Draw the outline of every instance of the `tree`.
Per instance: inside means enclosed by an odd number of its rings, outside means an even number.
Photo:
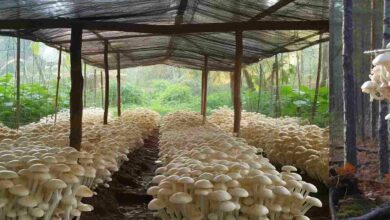
[[[344,117],[346,122],[345,135],[345,142],[346,162],[351,164],[357,167],[357,160],[356,137],[356,115],[355,84],[353,64],[353,20],[352,16],[353,4],[353,0],[343,0],[344,10],[343,30],[344,48],[343,60],[344,80],[344,103],[345,113]]]
[[[386,119],[385,121],[385,117],[388,113],[388,102],[385,100],[381,101],[380,100],[379,119],[379,149],[380,169],[380,173],[382,177],[389,171],[388,144],[388,125]],[[384,21],[384,26],[383,47],[385,47],[390,41],[390,0],[385,0]]]

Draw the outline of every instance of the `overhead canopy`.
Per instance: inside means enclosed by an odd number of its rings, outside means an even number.
[[[21,37],[43,42],[51,46],[57,47],[61,46],[68,50],[70,45],[70,29],[66,22],[85,23],[83,35],[82,56],[85,61],[94,66],[103,67],[104,41],[108,42],[109,58],[109,69],[115,69],[118,53],[121,60],[120,64],[122,68],[162,63],[197,69],[202,69],[204,56],[208,55],[209,69],[233,71],[234,67],[235,47],[235,29],[244,30],[244,53],[242,59],[243,64],[249,64],[278,53],[299,50],[320,42],[328,40],[327,32],[323,34],[323,38],[319,40],[319,33],[329,30],[321,24],[327,25],[329,0],[114,0],[23,0],[10,0],[0,3],[0,34],[12,36],[17,36],[17,28]],[[181,31],[175,32],[177,26],[171,25],[180,25]],[[98,22],[105,23],[104,27],[98,26]],[[167,27],[172,27],[168,32]]]

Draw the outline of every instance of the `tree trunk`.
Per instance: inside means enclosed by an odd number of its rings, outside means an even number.
[[[121,54],[117,53],[117,84],[117,114],[119,118],[121,115],[121,84],[120,67],[120,55]]]
[[[320,78],[321,74],[322,60],[322,45],[320,42],[319,46],[318,63],[317,75],[316,80],[315,91],[314,98],[312,106],[311,117],[311,123],[313,123],[315,116],[317,104],[319,89]],[[322,37],[322,35],[321,34],[320,37],[320,41]]]
[[[342,4],[342,0],[330,0],[330,25],[329,58],[329,83],[329,94],[330,130],[330,151],[331,165],[335,164],[339,165],[343,163],[345,155],[344,150],[344,102],[342,94],[343,92],[343,81],[342,50],[343,46],[342,41],[342,21],[343,17]]]
[[[389,172],[388,143],[388,124],[386,120],[385,121],[385,117],[388,113],[388,101],[384,100],[380,101],[379,118],[379,149],[380,169],[380,173],[382,177],[387,173]],[[384,5],[385,3],[384,18],[384,31],[383,44],[383,48],[386,48],[386,46],[390,41],[390,0],[385,0]]]
[[[59,52],[58,66],[57,71],[57,79],[56,88],[55,105],[55,114],[54,123],[55,125],[57,120],[58,104],[59,88],[61,76],[60,73],[61,73],[61,69],[62,53],[62,47],[60,47]]]
[[[275,104],[274,102],[275,106],[274,107],[275,117],[280,117],[281,115],[281,106],[280,102],[279,85],[279,68],[278,55],[275,55]]]
[[[346,139],[345,137],[346,158],[346,162],[351,164],[356,167],[357,165],[357,159],[356,136],[356,116],[355,109],[356,111],[355,87],[355,83],[353,65],[353,20],[352,16],[353,6],[353,0],[344,0],[344,21],[343,25],[344,49],[343,61],[344,77],[344,90],[345,112],[346,127],[345,131]]]
[[[241,113],[241,109],[242,105],[241,100],[241,60],[243,53],[243,35],[242,31],[237,31],[236,34],[236,47],[234,77],[234,121],[233,134],[238,137],[240,136],[240,131]]]
[[[248,88],[250,91],[254,91],[256,90],[253,82],[251,77],[249,73],[245,68],[243,71],[245,79],[246,79],[246,81]]]
[[[383,7],[384,9],[384,1],[382,0],[372,0],[372,39],[371,48],[372,50],[382,48],[383,24],[382,26],[384,12]],[[371,133],[371,137],[373,140],[377,140],[378,136],[378,129],[379,107],[379,101],[375,100],[370,103],[371,111],[371,125],[372,129]],[[374,60],[374,55],[370,58]]]
[[[259,83],[258,98],[258,102],[257,111],[255,112],[259,113],[260,111],[261,97],[262,93],[263,81],[263,75],[264,75],[262,66],[260,62],[259,63]]]
[[[70,146],[76,148],[74,149],[80,150],[81,146],[82,136],[82,126],[83,104],[83,80],[81,62],[82,35],[82,27],[72,27],[71,32],[71,44],[70,48],[71,70],[71,81],[70,104]]]
[[[204,60],[204,66],[202,72],[202,78],[201,103],[201,113],[203,117],[203,123],[207,122],[206,121],[207,109],[207,96],[208,78],[208,57],[209,56],[205,55]]]

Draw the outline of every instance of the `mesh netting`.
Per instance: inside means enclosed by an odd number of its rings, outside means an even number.
[[[273,5],[284,0],[142,0],[130,1],[126,0],[106,1],[85,0],[81,1],[65,0],[33,0],[19,1],[13,0],[0,4],[0,20],[15,19],[61,18],[73,18],[98,21],[111,21],[144,24],[157,24],[161,25],[184,24],[243,22],[248,20],[265,11]],[[89,64],[103,68],[104,39],[109,40],[109,69],[116,69],[116,55],[120,52],[121,64],[122,68],[155,64],[160,63],[198,69],[202,68],[204,54],[209,56],[209,70],[233,70],[235,47],[235,40],[234,33],[204,33],[167,36],[148,34],[111,31],[100,31],[84,30],[82,52],[84,60]],[[244,36],[244,55],[241,61],[245,64],[249,64],[278,53],[299,50],[328,39],[328,34],[323,35],[323,39],[319,40],[317,31],[245,31]],[[272,14],[261,19],[264,20],[289,21],[310,20],[328,20],[328,0],[296,0],[281,8]],[[70,44],[70,29],[49,29],[42,30],[21,30],[22,37],[43,42],[49,45],[57,47],[62,46],[68,51]],[[10,35],[15,35],[16,31],[8,30],[1,30],[1,34]]]

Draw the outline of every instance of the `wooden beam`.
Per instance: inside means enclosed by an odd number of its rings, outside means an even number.
[[[57,78],[56,89],[55,106],[55,112],[54,125],[55,125],[57,120],[58,104],[59,88],[61,76],[60,77],[61,70],[62,54],[62,47],[60,47],[59,52],[58,66],[57,71]]]
[[[20,123],[20,109],[21,111],[20,102],[20,37],[17,37],[17,45],[16,64],[16,128],[19,129]]]
[[[291,21],[264,21],[242,22],[214,23],[193,24],[171,25],[157,25],[141,24],[118,22],[87,21],[75,19],[56,18],[58,19],[20,19],[0,20],[0,29],[32,29],[37,28],[42,29],[65,28],[70,28],[75,25],[81,26],[83,29],[93,30],[118,31],[129,32],[150,33],[166,35],[195,33],[208,32],[229,32],[257,30],[318,30],[329,31],[329,20]]]
[[[237,31],[236,34],[236,47],[235,64],[233,80],[234,79],[233,87],[233,91],[234,99],[233,97],[234,113],[234,124],[233,133],[235,136],[239,136],[240,134],[241,109],[241,77],[241,60],[243,53],[243,34],[241,31]]]
[[[203,123],[207,122],[206,121],[207,109],[207,96],[208,78],[208,57],[206,54],[204,57],[204,65],[202,73],[202,86],[201,109],[201,113],[203,117]]]
[[[80,150],[81,146],[82,136],[82,125],[83,103],[83,96],[82,98],[83,90],[83,82],[81,58],[82,38],[82,28],[79,26],[74,26],[71,30],[71,44],[70,48],[71,70],[71,81],[70,104],[70,146],[76,148],[74,149]]]
[[[175,25],[181,25],[183,21],[183,17],[188,4],[188,0],[180,0],[180,2],[177,13],[175,19]],[[171,36],[168,45],[168,47],[165,59],[169,59],[171,56],[174,50],[174,44],[175,36]]]
[[[84,61],[84,83],[83,87],[84,85],[83,93],[84,97],[83,99],[84,103],[84,107],[86,107],[87,103],[87,79],[86,67],[86,63]]]
[[[281,0],[276,3],[262,12],[258,14],[249,20],[250,22],[255,21],[257,21],[263,18],[273,14],[274,13],[283,7],[289,4],[290,3],[294,2],[296,0]]]
[[[116,56],[117,58],[117,109],[118,117],[122,116],[121,115],[121,84],[120,69],[121,71],[120,64],[120,55],[118,52]]]
[[[108,54],[108,42],[107,39],[104,43],[104,61],[105,79],[105,94],[104,113],[104,118],[103,122],[104,124],[108,124],[108,117],[109,99],[109,79]]]
[[[151,34],[138,34],[136,35],[129,35],[121,36],[103,37],[105,38],[99,37],[93,38],[83,39],[83,42],[104,42],[104,40],[108,40],[111,42],[117,40],[129,39],[136,38],[141,38],[157,36],[159,35]],[[54,44],[66,44],[70,43],[70,40],[59,40],[57,41],[55,40],[51,42]]]

